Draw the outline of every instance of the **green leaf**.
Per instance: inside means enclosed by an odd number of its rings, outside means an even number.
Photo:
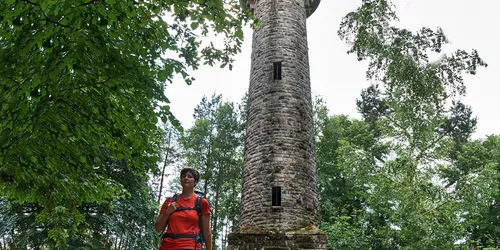
[[[198,22],[192,22],[191,25],[190,24],[192,30],[196,30],[198,28],[199,24]]]
[[[238,39],[243,40],[243,31],[241,29],[237,29],[235,32],[235,35]]]

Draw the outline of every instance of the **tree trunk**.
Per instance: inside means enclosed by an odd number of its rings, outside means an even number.
[[[231,224],[231,229],[233,232],[236,228],[237,223],[238,224],[236,213],[231,215],[233,215],[233,216]],[[234,184],[233,183],[232,192],[232,196],[233,200],[236,200],[237,199],[236,194],[236,188]]]
[[[222,244],[222,248],[225,249],[227,249],[227,237],[229,230],[228,226],[229,222],[230,221],[226,220],[225,229],[225,233],[223,232]]]
[[[123,234],[122,237],[120,237],[118,248],[118,250],[122,250],[121,249],[123,242]]]
[[[208,152],[206,164],[206,172],[211,171],[214,166],[213,167],[213,162],[212,157],[213,159],[212,152],[212,144],[214,137],[215,121],[215,120],[217,116],[217,111],[216,109],[215,113],[211,113],[210,116],[210,131],[209,138],[208,142],[209,142]],[[208,192],[209,180],[208,174],[205,173],[206,179],[205,177],[204,189],[204,193],[206,196]]]
[[[223,176],[224,178],[225,174],[224,164],[219,164],[219,168],[218,175],[216,181],[216,191],[214,200],[213,215],[213,224],[212,231],[216,238],[217,238],[218,234],[217,229],[218,219],[219,215],[218,214],[219,198],[223,181]],[[226,159],[225,156],[224,159]]]
[[[116,235],[115,240],[113,244],[113,248],[115,249],[118,249],[118,235],[117,237]]]
[[[217,226],[218,214],[217,215],[218,207],[220,188],[221,187],[217,186],[216,192],[214,200],[216,201],[214,201],[213,212],[214,210],[213,217],[213,223],[212,232],[216,232],[214,233],[217,234],[216,230]]]
[[[206,196],[208,192],[209,177],[207,173],[209,171],[211,171],[212,163],[212,159],[211,161],[212,155],[212,144],[213,136],[212,136],[214,128],[213,127],[213,121],[211,121],[211,126],[209,140],[209,146],[208,151],[206,164],[205,171],[205,175],[204,188],[203,186],[204,191],[203,191]]]
[[[217,229],[218,214],[217,209],[218,211],[218,207],[220,188],[218,183],[217,186],[215,197],[215,203],[213,208],[214,214],[213,219],[212,232],[215,237],[213,238],[218,238],[218,233],[216,229]],[[216,249],[215,246],[215,244],[216,240],[213,240],[213,245],[212,249]]]
[[[128,242],[128,238],[129,237],[125,238],[123,246],[123,250],[126,250],[127,248]]]
[[[162,193],[163,184],[165,171],[167,164],[169,154],[169,150],[171,141],[171,135],[172,131],[170,130],[169,129],[168,140],[165,155],[164,163],[163,168],[161,173],[161,177],[159,191],[158,195],[157,202],[160,203],[160,201]]]

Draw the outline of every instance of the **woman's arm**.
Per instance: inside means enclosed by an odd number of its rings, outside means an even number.
[[[156,232],[159,232],[163,231],[166,226],[167,225],[169,216],[177,209],[177,203],[175,202],[171,202],[173,203],[170,203],[164,213],[163,214],[160,210],[160,213],[157,218],[154,225],[155,227]]]
[[[166,226],[168,221],[169,215],[170,214],[162,214],[160,213],[156,219],[155,224],[154,224],[156,232],[161,232]]]
[[[210,229],[210,214],[206,214],[202,216],[203,230],[203,235],[205,242],[206,250],[212,250],[212,235]]]

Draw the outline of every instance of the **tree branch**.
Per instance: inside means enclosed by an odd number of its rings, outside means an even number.
[[[40,4],[39,3],[35,3],[28,0],[25,0],[25,2],[26,2],[33,5],[40,6]]]
[[[415,160],[417,161],[415,162],[419,162],[420,160],[423,156],[425,152],[426,151],[434,146],[443,139],[446,135],[444,135],[444,134],[437,138],[424,148],[421,150],[420,151]]]
[[[391,117],[390,118],[390,114],[384,114],[383,116],[391,122],[398,128],[400,129],[403,134],[403,135],[407,137],[408,141],[412,141],[412,137],[405,128],[403,128],[400,124],[396,122],[396,120]]]
[[[78,6],[84,6],[92,4],[97,2],[99,0],[94,0],[84,3],[83,3]]]
[[[76,28],[63,24],[59,23],[61,22],[54,21],[48,18],[44,11],[43,11],[41,7],[40,6],[40,10],[45,18],[44,20],[59,26],[69,28],[75,30],[81,30],[77,28]],[[35,5],[39,6],[39,4],[34,3],[30,2],[28,1],[30,0],[26,0],[26,1]]]
[[[80,86],[79,86],[72,88],[63,89],[63,91],[72,90],[76,90],[81,89],[87,87],[91,87],[94,85],[82,85]],[[113,79],[113,77],[111,77],[103,81],[95,83],[94,86],[97,85],[103,85],[109,88],[106,84],[109,80]]]

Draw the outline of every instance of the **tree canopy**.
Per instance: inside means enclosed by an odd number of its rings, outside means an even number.
[[[89,221],[78,208],[87,203],[101,204],[129,194],[127,188],[109,172],[115,171],[130,172],[143,177],[154,167],[159,155],[159,139],[162,132],[157,124],[160,117],[163,122],[169,121],[180,129],[180,124],[170,112],[168,99],[165,94],[165,85],[179,74],[188,85],[194,80],[187,72],[189,68],[197,69],[200,64],[231,66],[232,56],[239,52],[243,35],[241,29],[251,18],[249,13],[241,10],[236,0],[228,1],[126,1],[106,0],[46,1],[30,0],[22,1],[9,0],[0,2],[0,120],[0,183],[1,197],[21,204],[30,203],[41,208],[33,223],[48,228],[46,243],[61,248]],[[218,34],[224,38],[223,45],[203,44],[202,38],[211,34]]]
[[[363,1],[359,8],[345,16],[338,31],[339,37],[350,45],[349,53],[355,54],[360,61],[365,59],[369,62],[366,76],[372,85],[362,91],[357,106],[362,119],[353,119],[340,115],[322,118],[317,157],[323,222],[322,228],[328,233],[330,246],[334,249],[450,249],[469,246],[481,239],[481,246],[495,246],[499,242],[494,240],[484,244],[495,234],[493,230],[485,230],[490,234],[474,229],[475,222],[465,218],[478,213],[490,214],[494,191],[489,193],[486,188],[499,185],[484,172],[498,176],[494,157],[486,157],[473,168],[466,159],[473,159],[489,151],[463,153],[470,143],[477,145],[482,143],[470,141],[478,121],[472,116],[472,109],[460,101],[466,90],[463,75],[476,73],[479,67],[486,66],[476,50],[471,51],[457,50],[450,54],[441,54],[442,48],[448,41],[442,29],[433,30],[425,27],[415,32],[395,26],[397,16],[391,1],[383,0]],[[480,221],[484,223],[493,222],[491,218]],[[477,233],[476,239],[470,236],[472,232]],[[439,60],[430,60],[437,55]],[[471,193],[480,194],[481,199]],[[467,167],[461,166],[465,160]],[[466,178],[465,182],[456,178]]]

